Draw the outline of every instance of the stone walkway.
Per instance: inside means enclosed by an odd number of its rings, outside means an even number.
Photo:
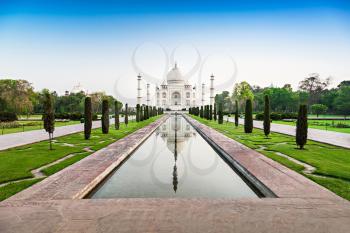
[[[99,151],[75,164],[51,176],[43,181],[0,203],[0,232],[73,232],[77,233],[104,232],[200,232],[273,233],[277,232],[290,233],[347,233],[350,228],[350,203],[301,175],[225,136],[212,129],[191,119],[192,123],[252,174],[270,188],[280,198],[208,199],[165,199],[144,198],[94,199],[80,199],[127,157],[129,153],[145,140],[166,117],[145,127]]]
[[[334,145],[350,149],[350,134],[331,131],[322,130],[310,128],[308,130],[308,139],[309,139],[320,142]],[[296,130],[294,126],[280,124],[272,123],[271,126],[271,131],[284,134],[295,136],[295,132]],[[263,121],[257,121],[253,120],[254,127],[258,128],[263,129]],[[239,124],[244,124],[244,120],[243,119],[239,119]],[[234,122],[234,118],[230,117],[229,120],[230,122]]]
[[[0,135],[0,150],[3,150],[24,145],[30,144],[41,141],[48,140],[48,135],[43,128],[40,130],[35,130],[10,134]],[[58,137],[75,133],[82,132],[84,129],[84,124],[75,124],[66,126],[56,127],[54,133],[54,137]],[[92,127],[93,129],[101,127],[101,121],[93,121]],[[114,124],[114,118],[110,120],[110,124]],[[120,118],[120,122],[124,122],[124,118]]]

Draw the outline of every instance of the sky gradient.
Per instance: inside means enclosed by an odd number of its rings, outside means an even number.
[[[236,63],[236,72],[235,81],[245,80],[252,84],[263,86],[273,85],[280,86],[289,82],[295,89],[299,81],[310,73],[317,72],[324,78],[333,76],[333,86],[346,79],[350,80],[350,1],[227,1],[92,1],[37,1],[33,0],[21,1],[0,1],[0,78],[28,79],[37,90],[47,87],[62,93],[80,82],[89,92],[103,90],[112,95],[136,96],[136,71],[132,64],[132,57],[136,47],[135,61],[144,71],[161,80],[164,74],[164,69],[170,68],[171,64],[166,64],[166,58],[175,49],[174,57],[183,73],[188,73],[196,63],[197,55],[195,48],[199,51],[201,62],[205,61],[201,71],[197,69],[190,79],[191,83],[208,82],[210,73],[215,73],[217,85],[230,79],[235,71],[232,60]],[[231,90],[234,82],[225,89]],[[168,55],[164,57],[163,46]],[[116,92],[114,87],[117,82],[118,87]]]

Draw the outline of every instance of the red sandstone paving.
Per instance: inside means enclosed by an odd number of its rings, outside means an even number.
[[[155,129],[166,118],[163,118],[69,167],[5,201],[0,203],[0,232],[109,232],[231,232],[246,233],[251,232],[270,233],[277,232],[290,233],[294,232],[307,233],[311,232],[324,233],[332,232],[337,233],[350,232],[350,203],[297,173],[203,125],[190,118],[190,120],[215,141],[222,148],[279,196],[279,198],[207,199],[156,199],[152,198],[118,199],[73,199],[95,180],[102,180],[98,176],[118,163],[121,159],[125,159],[125,150],[130,150]]]

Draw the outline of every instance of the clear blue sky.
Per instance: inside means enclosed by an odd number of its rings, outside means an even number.
[[[333,76],[334,84],[345,79],[350,79],[350,1],[307,1],[193,1],[140,1],[72,1],[16,0],[6,1],[0,0],[0,78],[20,78],[30,80],[38,90],[45,87],[62,92],[70,89],[79,82],[90,91],[104,90],[115,95],[113,87],[116,79],[121,78],[128,84],[119,91],[132,95],[136,94],[135,71],[132,66],[132,54],[137,46],[142,45],[138,53],[137,62],[146,72],[161,78],[165,64],[165,60],[161,49],[156,45],[161,44],[169,53],[177,46],[181,45],[174,55],[184,73],[192,68],[195,61],[195,53],[190,45],[195,46],[200,52],[202,59],[209,56],[202,73],[204,82],[212,71],[217,77],[218,82],[223,82],[234,70],[227,58],[232,56],[237,64],[237,81],[247,80],[252,84],[266,86],[272,84],[279,86],[290,82],[295,88],[299,81],[310,73],[317,72],[323,77]],[[192,77],[195,82],[198,78],[198,72]],[[233,88],[231,84],[226,89]]]

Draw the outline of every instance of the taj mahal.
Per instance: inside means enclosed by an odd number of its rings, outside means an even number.
[[[155,94],[155,105],[164,109],[171,110],[177,110],[175,111],[183,110],[205,104],[205,84],[202,84],[201,93],[201,97],[200,104],[198,104],[198,97],[197,88],[195,85],[191,85],[184,77],[181,73],[176,63],[175,63],[174,67],[169,71],[166,77],[160,85],[156,85]],[[137,104],[142,105],[141,86],[141,76],[139,73],[138,78],[138,89]],[[214,104],[214,95],[213,97],[214,90],[213,83],[215,77],[211,74],[210,99],[210,104]],[[150,94],[149,90],[150,84],[147,84],[147,105],[150,105]]]

